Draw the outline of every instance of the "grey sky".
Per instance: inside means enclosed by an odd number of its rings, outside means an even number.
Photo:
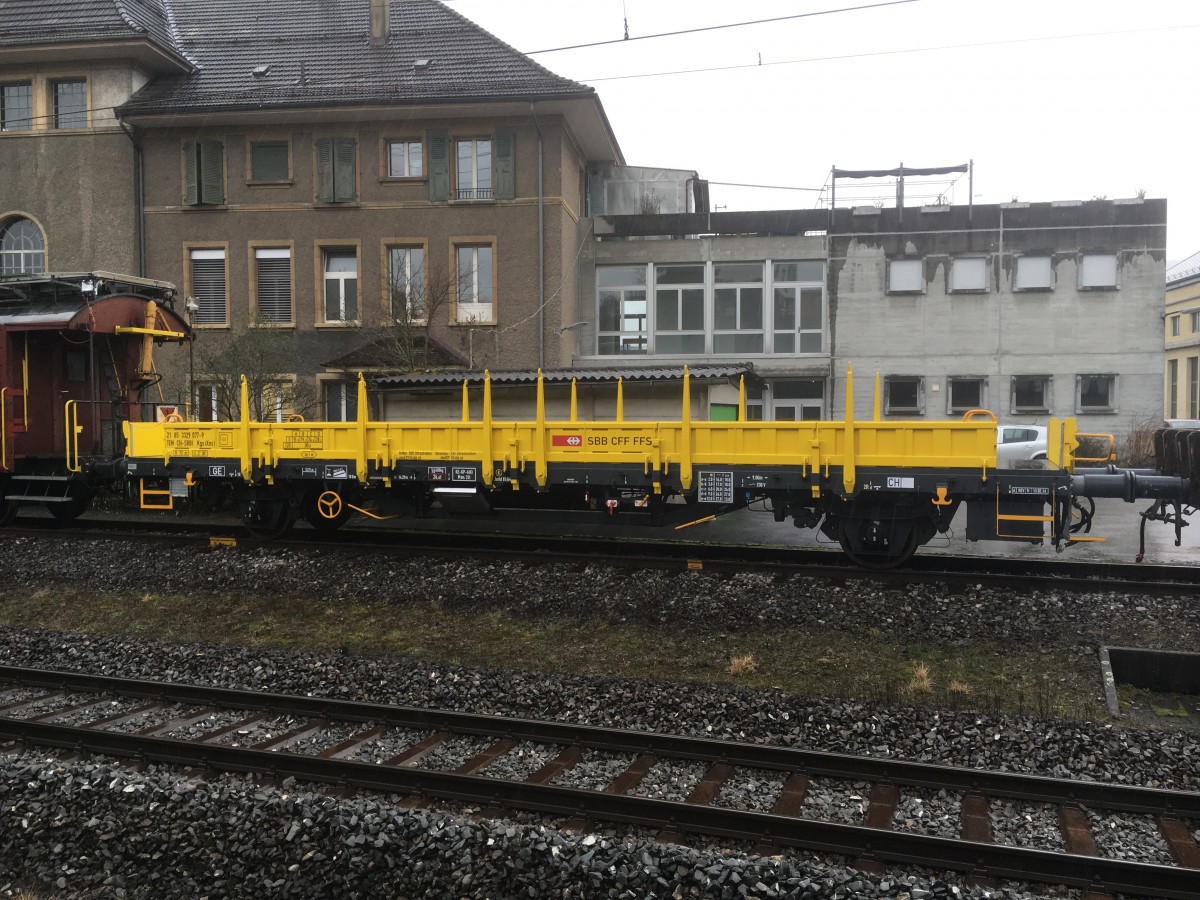
[[[597,87],[629,164],[694,169],[710,181],[820,188],[833,164],[845,168],[954,165],[974,159],[976,202],[1133,197],[1138,190],[1169,199],[1168,259],[1177,260],[1200,249],[1200,180],[1194,172],[1194,49],[1200,34],[1200,4],[1191,0],[917,0],[911,3],[730,29],[534,55],[547,69]],[[632,36],[860,5],[873,0],[623,0],[595,0],[585,5],[553,0],[450,0],[452,7],[523,52],[622,37],[622,19],[627,15]],[[733,209],[810,208],[816,193],[712,186],[713,206]],[[626,79],[615,76],[740,65],[750,68]],[[969,200],[965,177],[948,197],[957,204]]]

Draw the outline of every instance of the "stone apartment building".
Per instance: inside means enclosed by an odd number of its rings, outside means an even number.
[[[400,321],[402,345],[417,344],[433,362],[468,368],[557,365],[571,337],[560,329],[578,319],[573,308],[588,166],[623,164],[621,152],[595,90],[555,75],[435,0],[289,0],[268,4],[218,0],[10,0],[0,23],[0,170],[0,231],[4,270],[108,270],[146,274],[181,285],[198,335],[194,353],[166,354],[166,399],[179,397],[193,372],[197,411],[204,418],[218,413],[217,385],[207,380],[203,360],[223,343],[250,332],[291,365],[271,375],[278,384],[266,415],[284,416],[291,386],[307,382],[322,398],[314,412],[338,419],[354,413],[352,377],[322,364],[391,340]]]
[[[1083,430],[1123,435],[1158,407],[1161,394],[1161,318],[1166,228],[1166,201],[1131,199],[963,206],[936,206],[676,215],[602,216],[589,220],[596,238],[581,263],[579,311],[592,324],[577,331],[576,366],[612,366],[614,358],[640,358],[658,365],[735,360],[751,363],[766,384],[752,392],[749,413],[767,419],[841,417],[846,410],[846,368],[854,367],[854,414],[871,417],[878,372],[883,416],[955,418],[974,408],[989,408],[1008,423],[1043,423],[1052,416],[1076,416]],[[726,416],[737,395],[732,387],[710,392],[713,417]]]

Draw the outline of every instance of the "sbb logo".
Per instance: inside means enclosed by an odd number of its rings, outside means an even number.
[[[552,446],[580,447],[583,443],[583,438],[579,435],[552,435]]]

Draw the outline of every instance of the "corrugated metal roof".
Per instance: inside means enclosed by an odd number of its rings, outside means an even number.
[[[517,99],[594,95],[594,89],[553,73],[436,0],[390,0],[389,36],[382,44],[371,43],[369,0],[160,0],[168,4],[179,48],[198,68],[186,76],[159,79],[147,85],[122,107],[122,114],[156,114],[185,111],[285,108],[323,104],[377,104],[391,106],[438,100]]]
[[[619,378],[628,383],[682,382],[684,366],[631,366],[627,367],[572,369],[552,369],[542,370],[546,384],[569,384],[573,378],[580,384],[612,384]],[[482,383],[483,371],[458,371],[376,377],[375,384],[385,390],[398,390],[422,388],[461,386],[464,379],[473,384]],[[748,384],[759,385],[763,383],[751,364],[700,364],[687,366],[691,381],[698,383],[735,382],[744,374]],[[490,371],[491,382],[497,386],[531,385],[536,383],[538,376],[537,369]]]
[[[1166,272],[1166,283],[1169,287],[1175,282],[1185,281],[1200,276],[1200,250],[1185,259],[1169,267]]]

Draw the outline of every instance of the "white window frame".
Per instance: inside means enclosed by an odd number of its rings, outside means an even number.
[[[199,308],[191,317],[190,325],[201,328],[226,327],[229,323],[228,259],[225,247],[189,247],[188,252],[188,292]],[[204,264],[220,262],[220,274],[219,295],[212,289],[216,286],[197,278],[197,262]],[[207,277],[216,271],[217,265],[201,265],[203,277]]]
[[[250,251],[253,264],[250,275],[252,304],[251,312],[258,324],[270,327],[294,327],[295,317],[295,283],[293,267],[293,255],[291,247],[263,245],[250,247]],[[260,288],[262,281],[261,263],[265,260],[287,260],[286,278],[288,319],[269,318],[263,314]]]
[[[14,216],[0,221],[0,275],[41,274],[45,273],[46,245],[45,235],[38,223],[25,216]],[[22,226],[20,236],[16,232],[17,226]]]
[[[884,413],[888,415],[925,415],[925,380],[923,376],[911,375],[890,375],[884,377],[883,394]],[[901,382],[914,382],[916,389],[915,406],[896,406],[892,400],[892,386]]]
[[[1119,262],[1117,254],[1081,254],[1078,259],[1078,289],[1083,290],[1112,290],[1119,287]]]
[[[322,380],[321,385],[321,407],[323,416],[329,421],[352,422],[357,420],[357,408],[358,388],[357,383],[349,381],[333,380]],[[331,401],[336,405],[337,411],[336,416],[330,414]],[[335,393],[339,396],[330,396]]]
[[[768,328],[770,324],[768,317],[767,302],[769,284],[766,277],[766,260],[722,261],[712,263],[712,355],[738,356],[743,355],[766,355]],[[758,266],[760,277],[758,281],[747,280],[723,282],[716,281],[717,268],[727,266]],[[717,313],[717,291],[733,291],[734,305],[734,327],[718,328],[716,319]],[[746,327],[743,322],[743,292],[756,290],[759,295],[759,327]],[[738,338],[746,335],[759,337],[760,350],[719,350],[717,344],[718,338],[727,337]]]
[[[948,279],[948,288],[950,293],[987,293],[989,289],[989,257],[973,256],[951,258]]]
[[[926,292],[925,263],[924,259],[887,259],[887,284],[886,289],[888,294],[922,294]]]
[[[1014,291],[1023,292],[1048,291],[1054,289],[1054,269],[1053,258],[1048,255],[1030,254],[1016,257],[1013,277]]]
[[[1012,414],[1025,413],[1047,413],[1052,407],[1053,376],[1049,375],[1036,374],[1022,375],[1010,376],[1010,410]],[[1020,379],[1040,379],[1042,383],[1042,404],[1037,406],[1025,405],[1017,405],[1017,384]]]
[[[769,271],[771,277],[770,286],[770,299],[767,305],[766,313],[770,321],[770,355],[805,356],[825,355],[828,344],[827,333],[827,299],[825,295],[825,270],[823,261],[799,260],[769,260]],[[795,291],[795,346],[792,352],[776,350],[776,341],[779,336],[786,333],[775,321],[775,311],[776,293],[779,289]],[[822,271],[821,281],[776,279],[776,266],[797,264],[805,262],[818,262]],[[819,291],[819,327],[815,329],[803,327],[803,314],[805,295],[811,296],[813,291]],[[815,334],[819,345],[816,350],[804,348],[806,335],[810,338]]]
[[[653,330],[649,332],[648,355],[680,356],[701,355],[709,353],[710,343],[708,323],[708,265],[700,262],[685,263],[664,263],[654,265],[651,271],[653,278],[653,303],[647,307],[647,327],[653,320]],[[699,330],[692,328],[683,328],[684,291],[700,291],[701,305],[701,322]],[[660,268],[700,268],[700,281],[659,283]],[[670,302],[674,304],[678,327],[674,329],[664,329],[660,327],[658,313],[660,294],[669,295]],[[660,340],[664,338],[677,338],[683,341],[700,337],[699,349],[663,351],[660,347]],[[647,295],[650,296],[651,288],[647,284]]]
[[[460,325],[487,325],[496,323],[496,254],[494,242],[464,239],[454,241],[452,257],[455,267],[455,303],[453,323]],[[488,277],[481,277],[480,250],[488,253]],[[471,251],[471,263],[464,269],[462,251]],[[486,288],[487,301],[478,299]]]
[[[1087,414],[1114,413],[1118,411],[1118,377],[1114,374],[1097,373],[1076,375],[1075,400],[1076,414]],[[1084,384],[1085,380],[1091,378],[1105,379],[1108,383],[1108,404],[1103,406],[1085,406],[1083,402]]]
[[[429,300],[427,295],[426,272],[427,248],[422,244],[385,243],[385,269],[387,276],[385,287],[385,313],[392,321],[399,322],[423,323],[427,321]],[[404,287],[405,315],[397,315],[397,292]],[[397,259],[401,260],[402,272],[398,274],[403,281],[398,281]],[[414,260],[414,253],[420,254],[420,260]]]
[[[386,177],[396,179],[410,179],[423,178],[425,171],[425,158],[423,140],[412,138],[386,139],[385,146],[385,157]],[[399,170],[393,164],[396,160],[395,149],[400,149]]]
[[[493,174],[494,154],[494,141],[489,138],[460,138],[455,141],[455,199],[460,200],[477,201],[482,200],[489,201],[494,198]],[[484,144],[487,149],[487,164],[481,167],[481,151]],[[464,172],[463,161],[469,161],[469,166]],[[464,157],[464,149],[469,151]]]
[[[827,385],[823,379],[815,378],[778,378],[771,381],[768,386],[770,415],[772,421],[810,421],[824,419]],[[782,385],[789,382],[813,382],[819,385],[820,397],[780,397]],[[793,418],[781,419],[779,413],[784,408],[793,408]]]
[[[651,353],[653,280],[647,263],[630,263],[596,267],[597,288],[596,299],[597,335],[596,351],[598,356],[611,357],[631,355],[643,356]],[[617,330],[603,329],[604,320],[601,311],[602,294],[617,294],[618,311]],[[616,269],[641,270],[642,274],[640,281],[636,278],[609,285],[600,285],[600,272]],[[626,303],[637,304],[636,294],[641,294],[644,311],[641,315],[641,329],[633,330],[624,327],[631,321],[637,321],[637,312],[626,312]],[[605,339],[616,339],[617,353],[606,353],[600,347]],[[627,346],[639,349],[626,350]]]
[[[322,289],[322,321],[326,324],[354,324],[360,320],[361,310],[360,280],[359,276],[360,264],[357,248],[330,245],[321,247]],[[330,263],[335,257],[340,259],[354,258],[354,271],[330,271]],[[353,293],[353,309],[349,308],[347,293],[352,285]],[[335,315],[330,317],[331,305],[336,307]],[[331,295],[331,288],[336,292],[336,296]]]

